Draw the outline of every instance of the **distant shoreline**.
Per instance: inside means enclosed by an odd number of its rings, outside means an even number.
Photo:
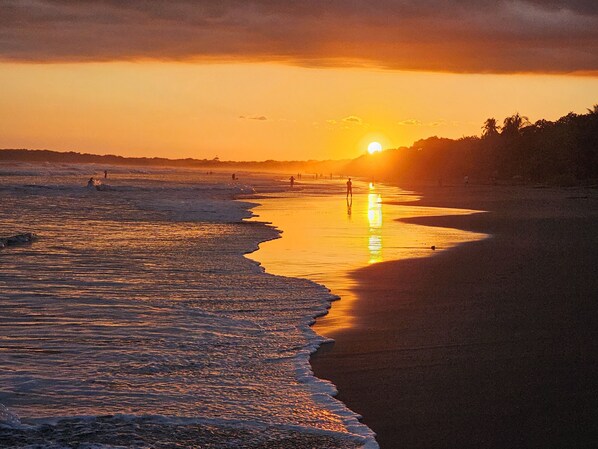
[[[74,152],[63,152],[48,150],[13,149],[0,149],[0,161],[30,163],[81,163],[128,166],[193,168],[204,169],[242,169],[291,172],[302,171],[310,173],[321,173],[327,175],[331,173],[339,174],[349,160],[307,161],[277,161],[273,160],[257,161],[222,161],[217,158],[209,159],[176,159],[153,157],[126,157],[115,155],[102,155]]]

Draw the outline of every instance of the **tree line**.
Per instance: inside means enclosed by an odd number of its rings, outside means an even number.
[[[373,155],[366,155],[352,161],[347,170],[352,173],[374,179],[413,183],[455,182],[467,176],[472,182],[489,183],[539,183],[555,185],[598,184],[598,103],[584,114],[570,113],[555,121],[541,120],[531,123],[528,118],[517,113],[504,119],[501,124],[494,118],[489,118],[483,123],[481,135],[452,139],[432,137],[415,142],[412,146],[389,150]]]

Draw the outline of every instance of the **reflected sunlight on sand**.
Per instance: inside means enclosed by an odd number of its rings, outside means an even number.
[[[315,327],[318,333],[327,336],[353,325],[352,302],[356,299],[353,291],[354,283],[350,275],[351,271],[371,264],[400,259],[427,257],[465,242],[484,239],[487,235],[446,228],[424,226],[397,221],[404,218],[446,215],[468,215],[479,211],[388,204],[389,201],[410,201],[418,198],[398,188],[356,181],[354,197],[346,199],[344,195],[309,195],[296,191],[270,198],[260,198],[260,205],[253,210],[257,216],[253,220],[270,222],[282,231],[282,238],[260,244],[260,250],[248,256],[261,263],[267,272],[278,275],[307,278],[328,287],[334,295],[340,296],[342,300],[334,303],[329,314],[319,319]]]

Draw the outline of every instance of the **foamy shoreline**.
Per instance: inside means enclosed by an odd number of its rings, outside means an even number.
[[[309,329],[314,317],[325,312],[329,296],[326,289],[307,280],[272,276],[242,256],[278,233],[270,227],[243,221],[253,203],[231,200],[251,183],[266,191],[275,191],[281,185],[269,178],[242,174],[240,181],[230,182],[230,175],[170,170],[136,173],[110,171],[110,191],[85,190],[86,166],[42,167],[38,175],[29,163],[23,172],[0,178],[0,199],[7,210],[0,222],[2,229],[16,229],[23,223],[33,223],[44,238],[34,245],[18,246],[2,253],[3,269],[0,273],[3,313],[0,322],[5,367],[0,374],[0,402],[21,418],[21,424],[3,422],[1,445],[12,447],[68,447],[70,443],[97,448],[136,442],[163,448],[197,439],[209,446],[237,440],[242,447],[362,447],[368,440],[350,428],[352,413],[330,405],[332,385],[314,380],[308,365],[309,355],[323,339]],[[188,418],[202,425],[179,423]]]
[[[417,236],[414,241],[395,242],[393,235],[398,224],[392,220],[399,216],[434,215],[444,213],[469,214],[473,211],[416,208],[409,206],[402,208],[383,205],[383,197],[406,198],[413,197],[390,187],[369,185],[357,182],[358,186],[349,211],[341,190],[333,185],[324,186],[308,185],[303,189],[290,189],[284,194],[277,193],[273,198],[262,197],[254,211],[257,216],[254,220],[269,222],[281,230],[281,238],[261,244],[260,250],[249,256],[261,263],[266,271],[273,274],[306,278],[323,285],[331,290],[332,299],[342,299],[333,303],[329,314],[318,318],[313,329],[320,334],[333,337],[344,329],[349,328],[359,319],[352,310],[354,299],[349,293],[353,285],[348,274],[358,267],[379,262],[383,257],[426,257],[449,248],[461,241],[486,237],[482,235],[450,232],[435,229],[424,232],[426,239],[432,239],[438,248],[437,252],[430,248],[430,243],[422,242],[420,230],[412,230]],[[370,430],[356,421],[352,425],[358,433],[371,436]],[[355,415],[344,412],[350,419],[356,419]],[[326,393],[330,395],[337,393],[335,388]],[[334,401],[324,398],[331,404],[327,407],[334,406]],[[399,228],[412,228],[416,227],[399,225]],[[384,244],[389,245],[384,253]],[[372,442],[372,447],[377,447],[377,443]],[[385,222],[388,229],[382,228]],[[342,188],[344,184],[336,182]],[[339,410],[343,412],[344,404]]]

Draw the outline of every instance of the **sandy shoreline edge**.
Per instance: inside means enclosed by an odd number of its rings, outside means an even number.
[[[598,363],[598,306],[594,298],[598,289],[598,191],[583,189],[534,189],[522,187],[463,186],[414,189],[424,195],[417,205],[483,210],[490,212],[465,216],[421,217],[408,222],[493,234],[493,238],[467,243],[430,258],[378,263],[354,272],[358,300],[355,306],[356,326],[331,335],[336,342],[312,356],[312,366],[317,377],[331,380],[339,389],[338,398],[364,417],[363,422],[373,429],[382,448],[553,447],[595,447],[598,441],[598,387],[595,374]]]

